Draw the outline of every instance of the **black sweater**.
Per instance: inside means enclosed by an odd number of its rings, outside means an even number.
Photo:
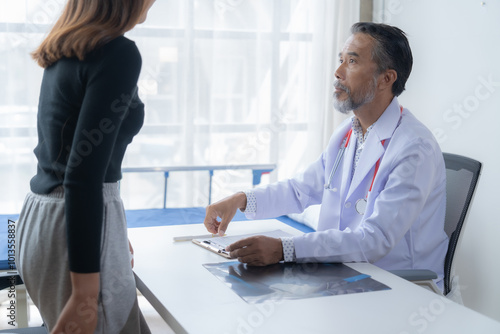
[[[80,61],[76,58],[63,58],[44,70],[38,109],[38,144],[34,151],[38,160],[37,173],[31,180],[31,191],[40,194],[47,194],[62,184],[65,191],[65,209],[70,270],[79,273],[100,272],[100,255],[103,214],[103,182],[115,182],[121,179],[121,165],[126,148],[142,126],[144,118],[144,107],[137,94],[137,83],[142,61],[135,43],[122,36],[87,54],[84,61]],[[58,242],[57,239],[46,242]]]

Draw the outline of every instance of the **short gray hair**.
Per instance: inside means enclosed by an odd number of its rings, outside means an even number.
[[[396,70],[397,78],[392,87],[392,92],[395,96],[399,96],[405,89],[405,85],[412,69],[413,59],[411,49],[405,33],[400,29],[396,27],[383,24],[379,24],[371,22],[358,22],[351,27],[351,34],[363,33],[372,37],[375,41],[372,52],[372,57],[377,65],[379,74],[388,69]]]

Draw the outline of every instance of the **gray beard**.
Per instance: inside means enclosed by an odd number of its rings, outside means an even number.
[[[335,109],[341,113],[343,114],[347,114],[351,111],[356,109],[360,107],[360,105],[359,104],[355,104],[353,100],[352,100],[349,95],[346,100],[342,101],[338,100],[336,94],[334,94],[333,104]]]
[[[338,111],[343,114],[348,114],[349,112],[357,109],[363,105],[372,102],[375,96],[376,80],[373,80],[369,88],[369,91],[365,92],[361,99],[357,101],[352,98],[351,91],[346,87],[340,84],[336,81],[333,86],[337,85],[344,90],[347,95],[347,99],[340,101],[337,97],[337,93],[333,93],[333,102],[334,108]]]

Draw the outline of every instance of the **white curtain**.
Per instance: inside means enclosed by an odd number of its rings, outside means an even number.
[[[302,157],[289,156],[288,160],[295,158],[298,163],[289,172],[290,176],[299,171],[317,158],[327,145],[335,127],[350,116],[334,111],[332,100],[333,96],[333,82],[335,78],[334,73],[338,64],[338,54],[341,50],[345,41],[350,34],[350,27],[359,20],[360,6],[360,1],[325,1],[318,8],[318,13],[316,17],[316,35],[312,46],[315,59],[311,65],[314,70],[315,89],[311,92],[309,109],[317,112],[316,116],[322,121],[318,123],[310,122],[308,128],[308,140],[305,147],[301,151]],[[303,214],[294,214],[288,215],[293,219],[316,229],[319,216],[320,205],[314,205],[305,210]]]
[[[349,33],[349,27],[359,18],[359,0],[157,0],[145,24],[137,27],[126,35],[137,43],[143,58],[143,67],[139,83],[140,95],[146,105],[145,125],[128,150],[124,160],[124,167],[151,166],[252,164],[277,163],[278,169],[263,179],[264,184],[293,175],[318,157],[339,120],[332,108],[331,97],[337,55]],[[0,213],[18,213],[36,164],[32,151],[36,144],[36,109],[42,70],[29,59],[28,53],[35,48],[60,12],[65,0],[38,0],[10,1],[0,0],[0,179],[6,189],[0,196]],[[163,196],[163,173],[125,174],[121,187],[126,209],[161,207]],[[203,206],[207,204],[208,176],[206,172],[170,173],[167,207]],[[217,200],[235,191],[251,187],[251,173],[247,171],[214,173],[212,200]]]

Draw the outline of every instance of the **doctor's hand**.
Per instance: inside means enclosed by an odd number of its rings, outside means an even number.
[[[237,258],[238,261],[253,266],[264,266],[277,263],[283,260],[283,247],[280,239],[260,235],[242,239],[226,247],[226,251],[229,251],[231,258]]]
[[[206,214],[204,224],[208,231],[214,234],[224,235],[226,230],[229,223],[236,214],[237,209],[244,211],[246,207],[247,201],[246,195],[242,192],[232,195],[206,207]],[[222,219],[219,222],[218,218]]]

